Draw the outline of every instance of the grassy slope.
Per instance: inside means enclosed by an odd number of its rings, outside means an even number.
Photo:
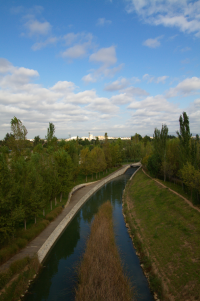
[[[15,278],[11,280],[7,287],[0,292],[0,301],[16,301],[21,300],[20,297],[28,288],[30,284],[31,279],[35,277],[33,276],[39,271],[40,265],[38,259],[35,257],[31,259],[27,257],[25,259],[19,260],[12,264],[12,265],[9,271],[7,271],[16,276],[15,277]],[[1,277],[0,278],[0,284],[2,285],[5,278]]]
[[[164,300],[171,299],[178,300],[200,300],[200,233],[200,214],[186,203],[180,198],[158,184],[139,171],[128,186],[126,190],[125,199],[125,205],[130,210],[126,210],[126,214],[130,225],[141,239],[143,247],[149,256],[155,270],[162,280],[164,289]]]
[[[100,208],[95,218],[91,228],[91,233],[89,238],[84,256],[79,269],[79,284],[76,290],[76,301],[100,300],[119,301],[125,301],[132,300],[132,294],[128,278],[124,276],[120,258],[115,241],[112,218],[112,206],[109,202],[105,202]]]

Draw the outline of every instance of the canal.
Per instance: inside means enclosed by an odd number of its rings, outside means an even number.
[[[127,182],[131,176],[136,170],[136,168],[130,168],[122,175],[110,181],[90,197],[73,219],[48,255],[43,264],[44,265],[37,278],[31,286],[25,297],[24,301],[71,301],[75,299],[75,289],[77,281],[77,267],[83,255],[85,248],[87,239],[89,236],[91,223],[100,206],[109,199],[113,207],[113,213],[114,229],[116,241],[124,267],[125,272],[129,277],[137,293],[137,301],[150,301],[154,299],[149,289],[147,281],[140,266],[139,260],[134,249],[126,227],[122,213],[122,194]]]

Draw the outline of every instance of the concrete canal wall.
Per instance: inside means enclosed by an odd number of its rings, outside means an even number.
[[[38,257],[40,263],[42,263],[45,258],[50,250],[53,246],[59,237],[76,214],[89,197],[99,189],[105,184],[111,180],[125,173],[128,168],[130,168],[130,165],[128,165],[124,167],[107,177],[97,182],[97,184],[85,194],[71,210],[63,219],[47,239],[43,245],[41,247],[37,253]],[[89,183],[87,184],[83,184],[75,186],[70,193],[69,196],[66,206],[69,204],[72,194],[77,190],[87,185],[89,185]],[[138,165],[133,164],[137,167]]]

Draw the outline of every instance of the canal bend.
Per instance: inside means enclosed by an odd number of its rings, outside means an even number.
[[[154,299],[149,289],[147,281],[140,266],[139,260],[136,254],[130,237],[126,228],[122,212],[122,195],[127,182],[131,176],[138,168],[129,168],[126,173],[112,180],[103,186],[91,196],[75,216],[56,243],[48,255],[43,264],[44,265],[36,280],[30,288],[28,293],[25,298],[25,301],[74,301],[75,297],[75,289],[77,281],[77,266],[79,265],[85,249],[87,239],[89,236],[91,223],[100,206],[109,199],[113,207],[113,213],[114,229],[116,241],[124,268],[125,272],[129,277],[136,292],[138,301],[150,301]]]

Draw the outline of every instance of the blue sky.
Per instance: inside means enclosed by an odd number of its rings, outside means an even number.
[[[46,134],[49,122],[53,122],[56,128],[56,137],[61,138],[66,138],[70,136],[87,136],[89,132],[95,135],[104,135],[105,131],[110,136],[130,136],[139,133],[143,136],[147,134],[152,136],[155,127],[160,129],[163,124],[167,124],[170,134],[179,129],[179,115],[186,110],[190,120],[190,129],[193,134],[200,133],[200,1],[174,0],[120,0],[22,1],[1,0],[0,6],[0,139],[4,138],[5,134],[10,131],[10,120],[15,116],[21,120],[28,130],[28,138],[34,138],[37,134],[44,138]]]

